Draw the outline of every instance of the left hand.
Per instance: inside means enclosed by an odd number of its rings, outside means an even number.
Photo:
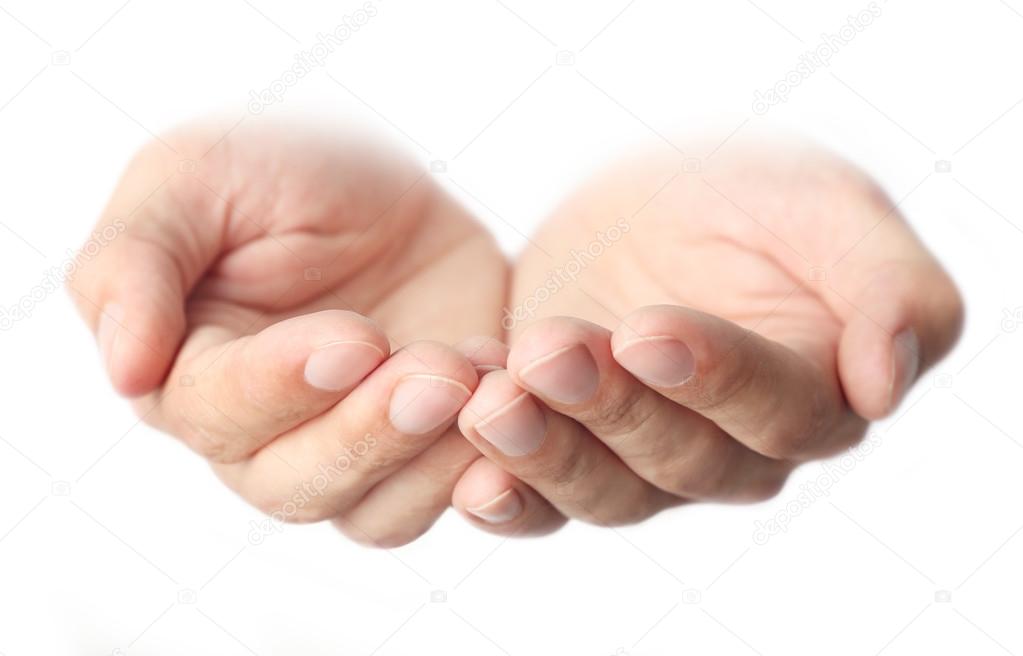
[[[868,421],[890,414],[922,371],[945,355],[958,337],[964,310],[954,284],[877,186],[849,164],[814,149],[729,147],[704,162],[701,173],[682,172],[677,158],[650,157],[622,162],[577,192],[538,233],[515,269],[508,317],[538,320],[514,328],[507,370],[488,373],[458,418],[462,432],[493,462],[486,471],[468,472],[456,488],[453,504],[482,527],[502,534],[529,529],[529,485],[566,515],[601,524],[633,522],[686,500],[756,501],[774,495],[797,463],[835,453],[861,439]]]
[[[360,130],[336,135],[306,126],[251,121],[235,130],[207,122],[179,127],[143,148],[129,165],[95,231],[115,235],[100,249],[91,241],[69,287],[85,321],[95,333],[113,386],[134,401],[135,410],[144,421],[177,437],[208,460],[225,484],[278,521],[332,520],[356,541],[383,546],[403,544],[423,533],[448,506],[456,480],[482,456],[453,427],[455,416],[476,386],[476,366],[505,362],[503,346],[462,339],[474,334],[500,335],[499,315],[509,267],[488,233],[414,162],[394,149],[368,141]],[[552,526],[564,519],[546,508]]]

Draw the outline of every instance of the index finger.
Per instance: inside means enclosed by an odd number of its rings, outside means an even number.
[[[826,369],[827,364],[812,361],[805,355],[726,320],[688,308],[664,305],[643,308],[628,315],[612,335],[613,356],[624,368],[660,394],[707,417],[743,444],[768,457],[779,459],[806,459],[832,454],[861,438],[866,423],[846,405],[837,377]]]

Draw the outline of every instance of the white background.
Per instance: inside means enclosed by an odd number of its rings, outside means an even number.
[[[428,161],[447,161],[446,182],[515,252],[553,204],[597,164],[628,144],[669,139],[681,149],[708,125],[721,131],[773,129],[807,133],[873,173],[957,278],[968,302],[967,332],[955,352],[916,387],[898,415],[872,429],[880,446],[841,475],[829,494],[794,512],[787,530],[758,545],[754,527],[784,511],[823,470],[811,463],[771,502],[749,507],[691,506],[620,531],[573,525],[549,538],[510,542],[479,533],[449,512],[425,538],[391,553],[357,548],[325,526],[289,527],[258,545],[249,544],[250,523],[260,517],[216,482],[204,463],[173,440],[137,424],[127,406],[108,389],[92,342],[61,291],[44,297],[0,339],[0,654],[304,653],[649,654],[690,650],[703,654],[918,654],[922,653],[1023,654],[1020,589],[1023,572],[1023,423],[1019,410],[1023,324],[1002,319],[1023,305],[1021,150],[1023,134],[1023,0],[881,3],[881,15],[763,117],[750,109],[755,90],[771,88],[866,2],[583,0],[556,3],[537,0],[415,2],[377,0],[377,15],[266,113],[317,110],[341,125],[367,121]],[[153,133],[217,109],[233,122],[246,118],[250,90],[264,88],[361,2],[274,3],[269,0],[52,2],[1,0],[0,25],[0,305],[14,306],[87,235],[126,160]],[[558,51],[574,52],[574,65],[555,65]]]

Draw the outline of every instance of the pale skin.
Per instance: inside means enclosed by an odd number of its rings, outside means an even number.
[[[224,129],[200,126],[180,129],[165,139],[178,153],[154,142],[135,158],[116,189],[98,227],[121,221],[126,229],[70,280],[73,298],[98,340],[111,381],[149,423],[180,438],[210,461],[222,481],[254,505],[288,522],[331,520],[350,538],[390,548],[422,535],[450,504],[483,530],[510,535],[542,534],[573,518],[604,525],[634,522],[689,500],[754,501],[774,495],[796,464],[846,448],[862,437],[868,420],[890,415],[916,377],[951,349],[963,318],[957,289],[881,192],[852,166],[816,150],[793,145],[723,147],[695,174],[681,171],[678,158],[647,153],[624,159],[569,196],[510,266],[484,229],[416,166],[395,151],[292,126],[241,127],[224,137]],[[586,265],[537,304],[550,274],[575,258]],[[503,311],[528,303],[529,313],[510,327]],[[601,234],[599,256],[577,258]],[[181,158],[196,160],[195,172],[178,172]]]

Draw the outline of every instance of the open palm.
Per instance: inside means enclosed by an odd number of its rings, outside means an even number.
[[[456,477],[479,455],[449,424],[477,380],[473,365],[492,357],[484,343],[457,350],[452,346],[473,335],[500,336],[499,316],[508,266],[487,232],[408,159],[358,139],[329,138],[329,131],[300,130],[292,126],[225,131],[205,126],[180,130],[143,150],[129,167],[99,224],[124,231],[70,282],[75,301],[97,333],[114,386],[131,396],[147,421],[178,436],[210,460],[226,483],[270,513],[286,507],[283,519],[338,518],[355,537],[373,541],[400,529],[405,539],[425,529],[448,504]],[[326,464],[362,446],[369,435],[374,447],[358,465],[338,473],[293,511],[287,502]],[[446,425],[430,428],[421,439],[389,439],[395,413],[417,400],[427,406],[418,423],[448,414]],[[413,389],[399,398],[390,388],[406,378],[440,390],[438,401]],[[343,343],[346,350],[325,352],[314,365],[309,353]],[[390,509],[398,496],[414,500],[400,502],[401,514]]]
[[[179,437],[209,459],[226,484],[279,521],[333,520],[354,539],[382,546],[404,544],[426,530],[451,502],[481,526],[503,534],[548,531],[572,516],[603,524],[631,522],[688,499],[753,500],[775,493],[796,462],[834,452],[861,437],[867,420],[889,413],[919,372],[942,356],[956,339],[963,309],[955,288],[883,194],[862,174],[834,157],[806,147],[732,146],[720,149],[694,173],[673,155],[643,155],[621,161],[571,196],[537,233],[511,272],[489,235],[415,164],[389,150],[321,131],[262,126],[229,130],[199,127],[180,130],[144,149],[128,168],[98,226],[118,234],[69,281],[76,303],[96,335],[112,381],[148,422]],[[511,350],[496,342],[508,332]]]
[[[867,420],[889,414],[921,371],[948,352],[962,321],[961,299],[949,278],[913,234],[890,201],[866,176],[837,158],[812,147],[761,143],[724,146],[693,171],[675,155],[642,154],[619,162],[575,192],[538,231],[515,266],[505,325],[512,333],[507,376],[486,376],[469,405],[474,414],[501,418],[497,426],[462,416],[463,431],[484,453],[537,490],[565,514],[600,523],[631,522],[687,499],[756,500],[775,493],[796,463],[844,448],[862,437]],[[522,399],[520,388],[544,403],[542,407]],[[572,466],[551,467],[559,458]]]

